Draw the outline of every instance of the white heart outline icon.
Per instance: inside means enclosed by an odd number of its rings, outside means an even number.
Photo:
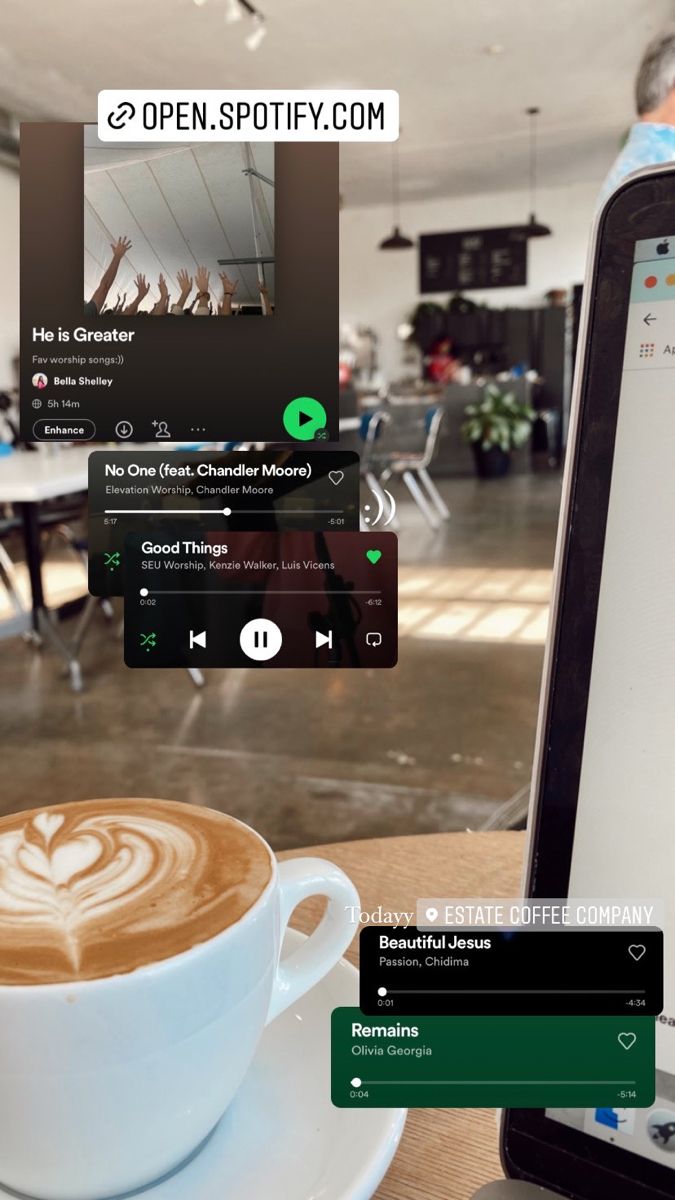
[[[637,1035],[633,1032],[621,1032],[618,1036],[618,1041],[624,1050],[629,1050],[633,1047],[637,1040]]]
[[[628,946],[628,951],[631,957],[637,962],[643,957],[646,952],[646,946],[639,944],[633,944]]]
[[[340,470],[333,470],[329,472],[329,478],[331,482],[336,486],[340,484],[344,478],[344,472]]]

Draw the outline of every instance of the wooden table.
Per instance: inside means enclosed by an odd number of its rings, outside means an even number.
[[[418,896],[512,897],[520,894],[525,834],[512,832],[452,833],[365,840],[316,846],[279,854],[280,860],[309,854],[327,858],[339,865],[353,880],[360,894],[362,911],[373,911],[379,905],[392,910],[414,910]],[[450,1109],[417,1109],[410,1112],[399,1150],[373,1200],[468,1200],[479,1186],[503,1176],[499,1160],[496,1114],[494,1110]],[[321,901],[311,901],[297,910],[292,924],[309,933],[321,909]],[[346,956],[358,966],[358,941],[354,942]]]

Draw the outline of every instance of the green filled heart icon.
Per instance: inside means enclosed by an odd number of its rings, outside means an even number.
[[[376,564],[380,559],[382,555],[381,551],[377,549],[370,549],[366,551],[366,556],[372,564]]]

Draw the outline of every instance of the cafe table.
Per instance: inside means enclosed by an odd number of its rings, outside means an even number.
[[[77,633],[72,642],[67,642],[61,635],[55,615],[47,606],[44,591],[40,515],[40,507],[44,502],[88,491],[88,460],[93,451],[103,449],[102,445],[67,445],[51,444],[34,451],[19,450],[0,459],[0,505],[11,505],[21,515],[25,558],[30,582],[31,602],[31,639],[37,646],[47,641],[64,661],[74,691],[81,691],[82,674],[78,656],[80,639]],[[163,450],[176,448],[175,442],[133,444],[133,450]],[[192,676],[200,686],[202,678],[198,671]]]
[[[46,501],[73,495],[87,490],[88,462],[92,447],[52,447],[34,452],[18,451],[0,460],[0,504],[11,504],[21,514],[26,562],[30,581],[32,638],[37,645],[47,640],[63,658],[76,691],[81,687],[81,674],[76,650],[65,642],[45,601],[42,573],[42,554],[39,515],[40,505]]]
[[[347,872],[359,891],[362,912],[372,912],[381,905],[384,910],[414,911],[419,896],[509,898],[520,894],[525,834],[518,832],[467,832],[370,839],[314,846],[278,854],[281,860],[308,855],[327,858]],[[480,1186],[504,1176],[499,1161],[496,1110],[458,1109],[419,1109],[410,1110],[399,1149],[373,1200],[468,1200]],[[305,932],[311,932],[324,902],[312,899],[297,909],[291,924]],[[358,966],[358,937],[345,957]]]
[[[44,595],[39,517],[39,507],[44,502],[88,491],[88,461],[92,452],[104,448],[100,445],[78,446],[51,444],[32,452],[21,450],[0,459],[0,504],[12,504],[21,514],[23,522],[24,545],[31,590],[32,625],[36,638],[45,633],[49,637],[53,636],[54,626],[46,607]],[[138,450],[174,448],[174,444],[162,443],[134,444],[133,449]]]

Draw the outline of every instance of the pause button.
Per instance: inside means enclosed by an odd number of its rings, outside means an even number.
[[[264,661],[273,658],[281,648],[282,642],[282,633],[278,626],[269,619],[259,618],[250,621],[241,629],[239,641],[241,649],[247,657],[257,661]]]

